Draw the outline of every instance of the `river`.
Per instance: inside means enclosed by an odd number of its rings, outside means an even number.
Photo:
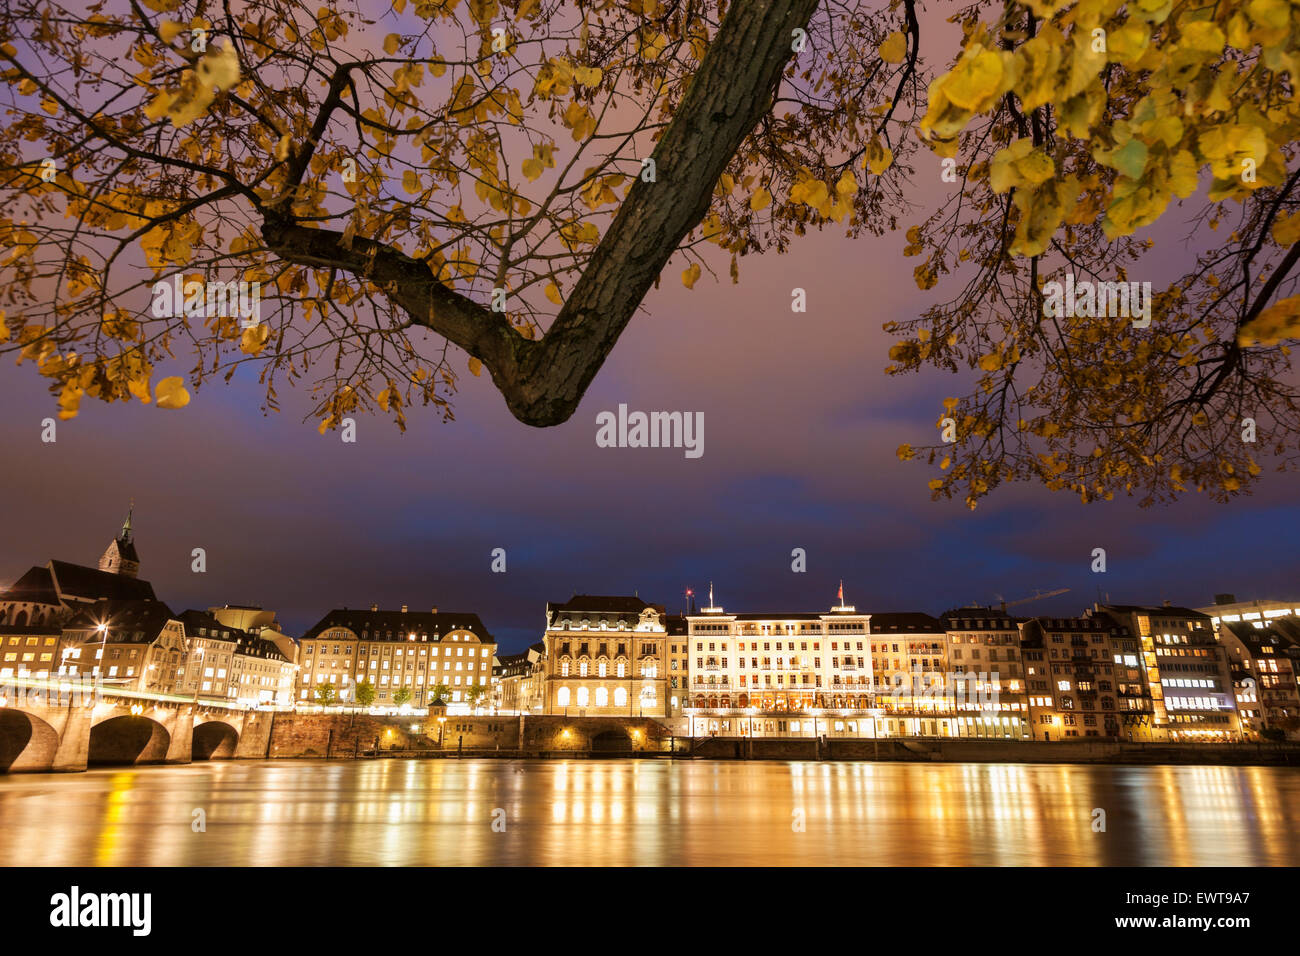
[[[1300,864],[1300,769],[1231,767],[607,760],[384,760],[362,761],[232,761],[0,777],[0,864],[114,866],[436,865],[1008,865],[1294,866]]]

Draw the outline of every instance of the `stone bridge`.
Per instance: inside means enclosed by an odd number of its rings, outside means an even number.
[[[97,764],[172,764],[203,760],[266,756],[275,713],[165,695],[134,693],[102,688],[89,692],[60,693],[56,682],[31,682],[25,685],[0,687],[0,773],[17,772],[82,771]]]

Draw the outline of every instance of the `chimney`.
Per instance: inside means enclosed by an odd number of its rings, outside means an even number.
[[[1215,605],[1226,605],[1236,603],[1235,595],[1231,593],[1221,593],[1215,595]]]
[[[373,603],[372,604],[370,610],[373,612],[377,612],[379,609],[377,604]]]
[[[1163,606],[1165,607],[1169,607],[1172,605],[1171,604],[1170,600],[1166,599],[1163,602]]]
[[[401,613],[406,614],[408,611],[408,605],[403,604],[401,607]]]
[[[431,609],[431,613],[435,615],[439,613],[438,610],[437,606],[433,606]]]

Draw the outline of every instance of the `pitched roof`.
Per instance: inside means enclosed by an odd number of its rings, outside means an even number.
[[[633,613],[638,614],[647,608],[662,610],[662,606],[649,604],[635,596],[575,595],[569,601],[562,603],[547,602],[548,611],[611,613]]]
[[[1139,613],[1162,616],[1209,620],[1209,615],[1196,610],[1180,606],[1166,605],[1153,605],[1149,606],[1137,605],[1103,604],[1100,609],[1123,613]]]
[[[1296,618],[1270,620],[1264,628],[1257,628],[1250,622],[1221,622],[1221,627],[1226,628],[1249,650],[1252,656],[1257,656],[1264,647],[1272,648],[1274,653],[1293,655],[1300,651],[1300,628],[1296,627]]]
[[[194,637],[214,638],[226,640],[237,640],[240,635],[247,635],[245,631],[223,624],[210,614],[193,609],[189,609],[181,613],[180,619],[184,625],[187,636]]]
[[[645,610],[650,609],[658,612],[661,623],[665,616],[663,605],[650,604],[634,596],[574,595],[569,601],[562,603],[547,602],[547,626],[587,619],[595,619],[633,624],[639,622]]]
[[[367,641],[406,640],[411,633],[430,641],[440,641],[443,636],[455,630],[466,630],[472,632],[484,643],[496,643],[476,614],[469,613],[353,610],[344,608],[332,610],[307,632],[303,635],[302,640],[309,640],[332,628],[347,628]],[[394,636],[388,637],[381,636],[390,632]]]
[[[58,593],[66,601],[96,601],[105,599],[115,601],[157,601],[154,590],[148,581],[57,560],[51,560],[48,566]]]
[[[56,605],[60,603],[49,568],[33,566],[0,595],[0,599],[6,600],[49,605]]]
[[[100,601],[80,610],[66,625],[66,629],[77,630],[95,630],[100,622],[108,625],[104,637],[92,636],[87,642],[96,644],[101,640],[109,644],[142,643],[152,643],[169,621],[177,619],[169,607],[161,601]]]
[[[885,613],[872,613],[870,623],[871,634],[912,632],[921,633],[941,633],[946,629],[940,620],[922,612],[889,612]]]
[[[1025,622],[1029,618],[1012,615],[999,609],[983,607],[965,607],[952,609],[942,613],[939,618],[949,630],[1015,630],[1019,624]]]

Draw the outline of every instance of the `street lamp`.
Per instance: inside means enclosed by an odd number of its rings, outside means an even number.
[[[102,621],[97,624],[96,629],[101,636],[101,642],[96,669],[96,676],[100,677],[100,682],[103,682],[106,651],[106,640],[108,628],[106,623]]]
[[[200,646],[196,648],[196,654],[198,661],[198,665],[196,669],[194,699],[195,705],[198,702],[199,690],[201,683],[202,660],[204,655],[204,649]]]

